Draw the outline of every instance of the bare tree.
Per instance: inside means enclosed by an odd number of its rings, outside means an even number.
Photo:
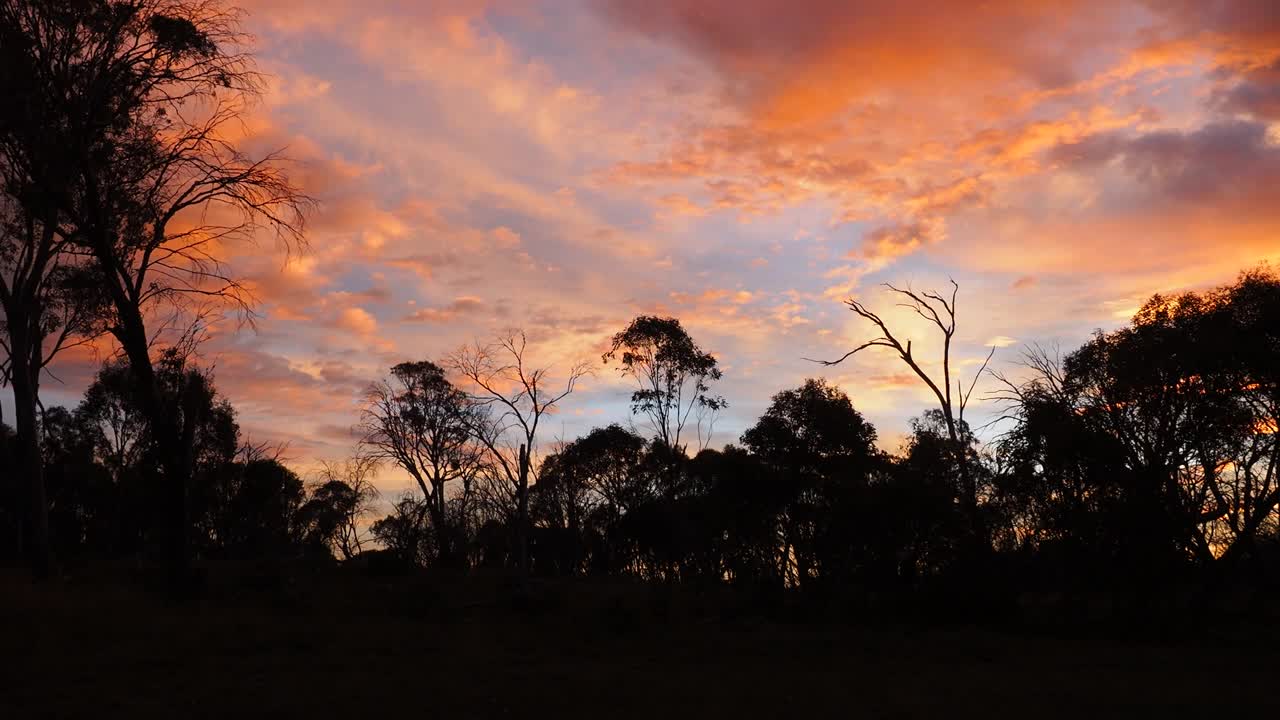
[[[486,457],[486,462],[481,464],[472,485],[472,507],[480,523],[494,521],[513,529],[518,522],[519,502],[518,484],[511,481],[504,471],[500,463],[489,461]]]
[[[971,521],[977,521],[977,491],[973,471],[969,466],[965,449],[972,438],[963,436],[964,414],[977,382],[987,367],[995,351],[994,345],[966,388],[962,380],[956,376],[951,366],[952,344],[956,330],[957,283],[952,279],[950,299],[936,292],[902,289],[887,283],[883,286],[903,299],[896,305],[909,309],[938,329],[942,337],[941,379],[932,375],[922,367],[918,358],[914,355],[910,338],[903,343],[882,318],[860,301],[850,298],[844,302],[855,314],[871,323],[879,332],[878,336],[854,348],[835,360],[818,362],[828,366],[836,365],[866,349],[878,347],[891,349],[930,390],[936,399],[948,432],[960,477],[963,504]]]
[[[482,345],[478,342],[461,348],[450,357],[449,364],[461,376],[467,380],[472,401],[488,412],[476,416],[472,434],[486,448],[490,467],[514,489],[517,506],[517,548],[520,571],[525,576],[528,571],[527,537],[529,528],[528,491],[531,478],[537,471],[536,455],[538,430],[544,416],[554,411],[560,402],[574,391],[578,381],[591,371],[586,363],[576,363],[569,368],[561,382],[551,386],[549,378],[550,369],[534,367],[526,357],[528,342],[524,331],[509,331],[499,336],[492,344]]]

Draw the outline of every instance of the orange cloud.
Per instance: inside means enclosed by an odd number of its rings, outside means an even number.
[[[361,335],[368,335],[376,332],[378,325],[376,319],[365,309],[358,307],[350,307],[340,310],[333,321],[333,326]]]
[[[937,220],[894,225],[879,228],[865,235],[861,249],[855,253],[849,253],[853,257],[861,257],[873,262],[882,262],[913,252],[922,246],[936,242],[942,237],[944,230]]]
[[[1082,0],[1000,0],[983,4],[980,12],[965,4],[936,0],[920,3],[898,3],[873,0],[814,0],[801,9],[786,0],[676,0],[656,5],[635,0],[612,0],[607,6],[623,23],[645,34],[673,42],[706,59],[733,81],[728,91],[772,128],[829,117],[846,109],[849,99],[873,95],[888,87],[916,91],[972,92],[981,87],[1012,80],[1031,86],[1062,84],[1074,79],[1071,60],[1105,40],[1110,3]],[[1071,37],[1071,43],[1044,43],[1044,36]],[[957,68],[962,68],[966,86],[957,88]]]
[[[410,313],[405,319],[409,321],[422,322],[444,323],[456,321],[463,316],[474,314],[481,311],[485,306],[484,301],[478,297],[470,296],[463,296],[442,307],[422,308]]]
[[[207,349],[247,426],[318,453],[343,452],[362,388],[397,361],[439,355],[505,325],[524,326],[542,356],[558,362],[596,351],[637,312],[674,313],[726,366],[727,423],[748,423],[770,393],[815,372],[801,357],[834,357],[867,333],[837,302],[885,280],[937,288],[953,272],[963,285],[958,362],[985,358],[984,340],[1065,338],[1122,320],[1148,292],[1218,281],[1264,257],[1280,257],[1276,4],[1265,0],[998,0],[988,3],[742,0],[600,1],[603,12],[574,12],[550,1],[248,0],[247,28],[257,36],[269,90],[235,139],[253,153],[286,147],[294,180],[322,203],[310,221],[307,252],[279,253],[270,240],[218,249],[262,302],[258,333],[221,334]],[[892,357],[871,355],[840,371],[888,434],[928,396]],[[572,437],[574,417],[626,410],[627,387],[600,378],[560,417]],[[56,371],[71,384],[88,381],[91,360],[73,354]],[[895,315],[925,354],[928,332]]]

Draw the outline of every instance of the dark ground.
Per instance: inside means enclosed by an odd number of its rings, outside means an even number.
[[[531,607],[515,609],[506,579],[480,577],[461,583],[341,576],[282,583],[269,574],[208,585],[197,603],[177,607],[134,581],[127,583],[85,579],[35,587],[19,573],[0,574],[0,676],[0,718],[57,717],[441,717],[654,718],[697,717],[891,717],[1129,718],[1271,716],[1280,706],[1277,628],[1239,627],[1166,636],[1099,629],[1057,630],[893,623],[841,623],[767,620],[735,609],[718,597],[683,598],[633,584],[563,581],[533,585]]]

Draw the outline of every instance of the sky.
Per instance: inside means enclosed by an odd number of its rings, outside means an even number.
[[[1262,260],[1280,261],[1280,4],[1269,0],[989,0],[982,2],[831,0],[360,0],[242,0],[266,91],[244,121],[242,146],[254,153],[284,148],[294,180],[320,204],[309,220],[306,248],[287,251],[268,240],[227,248],[229,267],[254,289],[259,317],[251,328],[230,318],[215,325],[201,353],[251,440],[283,443],[298,466],[350,454],[363,391],[395,362],[443,358],[455,347],[509,327],[526,330],[533,362],[559,371],[582,359],[597,367],[546,426],[543,446],[628,417],[629,383],[600,359],[610,337],[638,314],[674,315],[719,362],[725,375],[716,388],[730,403],[715,427],[714,445],[733,441],[762,413],[773,393],[819,375],[843,387],[892,450],[930,398],[892,354],[869,351],[829,369],[804,358],[836,358],[874,333],[841,303],[851,296],[884,313],[924,358],[936,357],[936,334],[892,301],[880,282],[933,290],[959,283],[955,365],[971,374],[994,344],[993,368],[1016,374],[1021,347],[1031,342],[1072,350],[1094,330],[1121,325],[1149,294],[1219,285]],[[44,386],[46,402],[75,403],[101,358],[77,350],[58,360]],[[992,414],[983,379],[971,411],[976,424]],[[407,484],[390,472],[379,482],[391,493]]]

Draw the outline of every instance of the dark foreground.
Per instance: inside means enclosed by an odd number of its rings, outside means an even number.
[[[1022,718],[1213,717],[1278,710],[1276,628],[1231,627],[1176,634],[1117,635],[1115,631],[892,624],[769,621],[749,613],[709,611],[707,598],[689,603],[640,586],[564,582],[534,585],[530,602],[514,608],[506,581],[493,577],[459,583],[338,577],[311,584],[260,578],[207,589],[196,603],[177,607],[133,583],[78,581],[37,588],[13,573],[0,575],[0,648],[6,668],[0,676],[0,717],[432,717],[663,718],[686,717],[1017,717]]]

